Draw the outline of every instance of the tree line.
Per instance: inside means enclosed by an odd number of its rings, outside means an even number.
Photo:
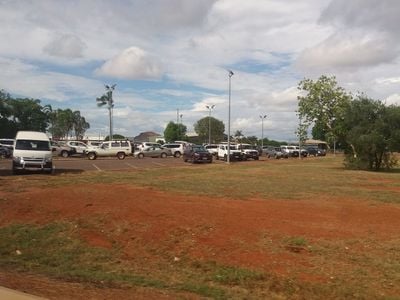
[[[81,114],[80,111],[73,111],[70,109],[54,109],[49,105],[41,105],[41,101],[37,99],[25,98],[14,98],[3,90],[0,90],[0,137],[5,138],[14,138],[18,130],[26,130],[46,132],[47,131],[51,133],[53,139],[64,139],[73,135],[77,139],[82,139],[87,129],[89,129],[90,125]]]

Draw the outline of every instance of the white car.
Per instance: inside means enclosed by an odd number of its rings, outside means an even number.
[[[239,161],[245,160],[246,158],[243,153],[239,150],[236,149],[236,145],[235,144],[231,144],[229,148],[229,151],[230,161],[234,160]],[[219,159],[226,161],[227,161],[228,153],[228,145],[226,144],[220,144],[218,147],[218,152],[216,157],[217,161]]]
[[[85,152],[88,148],[87,144],[83,143],[85,142],[77,141],[68,141],[66,144],[66,145],[75,149],[75,153],[80,154],[85,154]]]
[[[168,144],[163,144],[161,147],[165,149],[169,149],[170,150],[172,155],[177,158],[181,157],[184,151],[184,145],[180,143],[166,143]]]
[[[211,154],[214,156],[216,156],[218,153],[218,145],[216,144],[207,144],[206,146],[205,144],[205,149]]]
[[[127,156],[132,154],[132,147],[130,141],[126,140],[121,141],[117,141],[111,140],[113,141],[107,141],[103,142],[100,146],[96,147],[88,147],[85,151],[86,156],[87,154],[88,159],[93,160],[99,157],[110,157],[115,156],[121,160]]]

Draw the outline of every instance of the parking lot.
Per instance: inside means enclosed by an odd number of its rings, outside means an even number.
[[[85,171],[98,171],[121,170],[135,170],[155,168],[165,168],[181,166],[189,166],[193,164],[189,163],[185,163],[182,158],[166,157],[168,158],[146,158],[140,159],[132,157],[127,157],[123,160],[119,160],[115,157],[101,158],[94,160],[90,160],[85,157],[71,157],[67,158],[55,157],[53,160],[53,165],[55,169],[55,173],[77,173]],[[0,175],[11,175],[11,159],[0,159]],[[231,162],[234,163],[257,163],[264,160],[269,160],[265,157],[260,157],[259,161],[250,160],[246,162]],[[214,159],[212,164],[224,164],[224,161]],[[195,165],[201,165],[200,163]]]

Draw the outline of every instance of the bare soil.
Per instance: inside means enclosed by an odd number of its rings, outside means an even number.
[[[41,224],[57,221],[70,221],[86,225],[79,229],[81,238],[94,247],[110,248],[117,243],[121,247],[125,260],[142,260],[149,264],[155,263],[158,254],[173,261],[184,257],[202,261],[210,261],[273,273],[283,277],[295,274],[304,281],[329,281],[329,275],[314,274],[312,261],[307,247],[287,245],[282,249],[282,240],[286,237],[303,237],[310,242],[322,240],[337,241],[356,239],[393,240],[399,237],[400,227],[400,209],[398,205],[363,201],[356,199],[335,199],[326,194],[323,198],[300,201],[277,199],[272,200],[258,199],[237,200],[191,196],[161,192],[153,189],[119,185],[91,185],[45,189],[32,189],[15,193],[0,191],[0,226],[18,222],[22,223]],[[143,288],[103,288],[89,284],[66,282],[37,275],[0,271],[0,285],[16,289],[52,299],[147,299],[198,298],[194,295]]]

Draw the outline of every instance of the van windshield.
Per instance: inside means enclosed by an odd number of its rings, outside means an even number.
[[[50,151],[50,145],[49,141],[31,140],[17,140],[16,143],[15,149],[24,150],[44,151]]]

